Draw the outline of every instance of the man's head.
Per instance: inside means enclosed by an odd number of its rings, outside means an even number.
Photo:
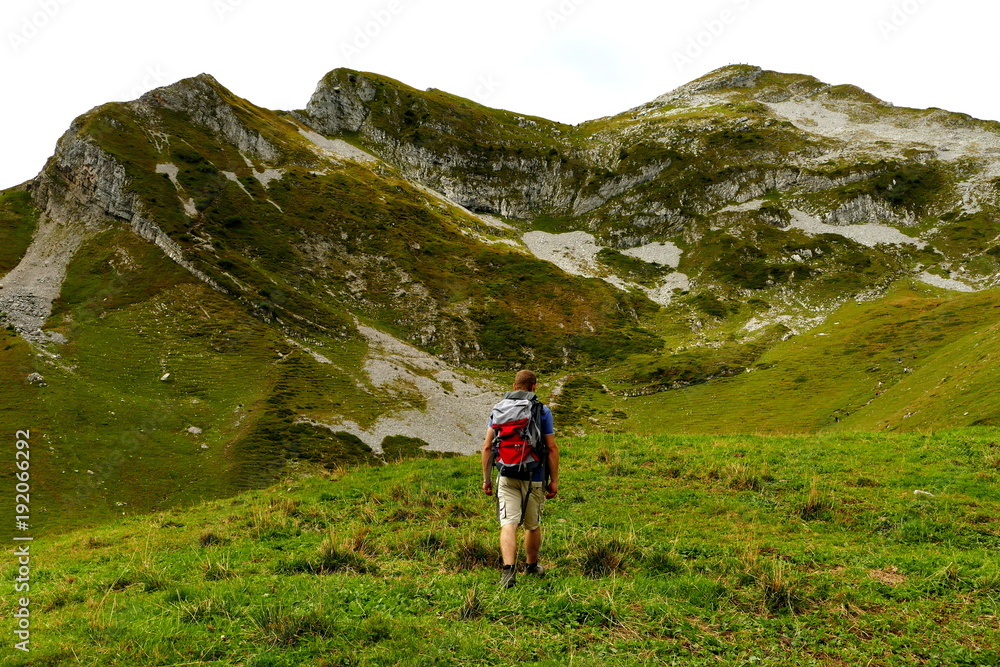
[[[516,374],[513,387],[515,390],[528,391],[534,391],[537,384],[537,379],[535,373],[530,370],[521,370]]]

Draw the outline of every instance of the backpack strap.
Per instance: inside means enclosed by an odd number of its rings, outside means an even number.
[[[527,487],[522,492],[522,497],[521,516],[518,526],[522,526],[526,517],[527,505],[531,494],[532,486],[532,482],[529,478],[523,486]]]
[[[536,398],[532,405],[531,427],[535,431],[534,435],[537,439],[534,445],[535,450],[539,456],[541,463],[543,482],[543,489],[547,494],[549,485],[548,449],[544,434],[542,432],[542,425],[544,413],[544,405]]]
[[[530,400],[532,401],[531,412],[528,429],[528,437],[540,461],[542,473],[542,488],[544,493],[548,493],[549,483],[548,449],[545,437],[542,433],[542,424],[544,413],[544,405],[534,394],[530,394]],[[527,504],[532,491],[533,479],[528,479],[527,490],[523,498],[521,523],[523,523],[526,513]]]
[[[494,490],[493,494],[495,502],[496,512],[498,521],[503,519],[500,516],[500,488],[499,490],[501,475],[500,477],[499,468],[497,471],[496,479],[494,483]]]

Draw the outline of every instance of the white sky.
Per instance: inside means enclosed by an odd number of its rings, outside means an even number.
[[[16,185],[36,175],[73,118],[106,101],[133,99],[145,91],[205,71],[243,98],[272,109],[303,109],[323,73],[340,66],[381,73],[418,88],[434,87],[493,106],[571,123],[617,113],[650,100],[717,67],[732,63],[748,63],[779,71],[807,73],[831,84],[852,83],[891,103],[921,108],[935,106],[987,119],[1000,119],[1000,95],[996,88],[1000,57],[996,39],[1000,4],[994,0],[659,0],[86,0],[4,0],[0,15],[0,90],[0,188]]]

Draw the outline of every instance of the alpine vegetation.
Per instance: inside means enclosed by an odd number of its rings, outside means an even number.
[[[0,426],[39,434],[32,458],[34,521],[51,531],[91,525],[270,486],[296,471],[352,468],[478,452],[489,413],[517,368],[534,368],[543,379],[536,391],[553,413],[561,438],[593,434],[934,432],[943,428],[993,428],[1000,417],[994,374],[1000,264],[1000,125],[941,110],[897,108],[851,85],[831,85],[810,77],[733,64],[632,109],[574,126],[497,109],[438,90],[420,90],[378,74],[339,68],[325,75],[300,110],[269,110],[251,103],[205,74],[158,88],[130,102],[104,104],[77,117],[36,179],[0,192]],[[798,519],[810,525],[843,511],[839,498],[820,485],[798,498]],[[717,473],[740,492],[756,493],[781,471],[748,469],[726,460]],[[610,477],[625,479],[637,471],[613,449],[606,452]],[[628,542],[601,541],[629,573]],[[353,553],[338,534],[329,542],[328,557]],[[303,573],[328,567],[315,553],[300,563]],[[475,542],[468,542],[467,563],[482,561]],[[375,23],[406,9],[389,3]],[[719,24],[740,20],[735,2]]]

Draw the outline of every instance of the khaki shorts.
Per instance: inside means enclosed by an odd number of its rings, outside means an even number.
[[[500,476],[497,490],[498,516],[501,525],[522,524],[522,507],[524,507],[524,516],[523,525],[526,530],[534,530],[539,528],[545,497],[542,481],[521,480]],[[527,502],[525,507],[525,496],[527,493]]]

